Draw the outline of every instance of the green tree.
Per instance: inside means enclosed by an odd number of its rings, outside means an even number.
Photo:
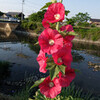
[[[76,20],[74,21],[79,23],[80,22],[88,22],[90,19],[91,18],[87,12],[85,13],[83,13],[79,12],[79,13],[75,15],[76,16],[71,18],[74,20]]]
[[[71,18],[66,18],[67,22],[66,20],[66,23],[71,25],[74,26],[75,22],[75,20]]]
[[[40,22],[43,20],[45,12],[47,11],[45,10],[41,10],[43,11],[39,11],[36,13],[31,14],[28,19],[30,20],[28,21]]]

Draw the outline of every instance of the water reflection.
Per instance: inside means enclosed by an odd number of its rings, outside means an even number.
[[[77,63],[84,61],[85,58],[80,54],[76,51],[74,49],[72,52],[73,60],[73,62],[79,62]]]
[[[100,84],[99,86],[100,82],[100,72],[98,71],[95,72],[93,68],[89,68],[88,62],[90,62],[90,61],[94,63],[100,63],[100,58],[89,54],[84,51],[79,51],[77,50],[75,51],[82,55],[84,59],[85,58],[81,63],[75,62],[72,63],[72,67],[76,69],[79,69],[81,73],[76,73],[76,77],[74,81],[76,85],[77,85],[82,88],[83,88],[83,90],[87,91],[91,91],[96,94],[100,94]]]
[[[99,56],[100,58],[100,45],[89,44],[85,43],[73,42],[73,49],[78,50],[85,50],[87,53],[92,54],[96,56]]]
[[[10,76],[10,68],[11,66],[9,62],[4,61],[0,61],[0,84],[4,78],[5,79]]]

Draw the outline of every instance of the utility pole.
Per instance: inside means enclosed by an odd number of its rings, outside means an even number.
[[[21,18],[21,22],[23,19],[23,9],[24,1],[26,0],[22,0],[22,11]]]

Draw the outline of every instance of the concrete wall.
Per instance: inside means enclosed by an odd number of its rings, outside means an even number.
[[[20,23],[11,23],[5,22],[7,23],[3,22],[0,22],[0,31],[4,31],[5,32],[7,36],[9,36],[11,32],[15,30],[19,24]]]

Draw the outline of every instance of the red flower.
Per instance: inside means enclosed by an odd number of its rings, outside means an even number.
[[[74,32],[72,25],[67,25],[63,26],[59,29],[62,31],[70,32],[70,31]]]
[[[41,49],[37,58],[37,60],[40,66],[39,71],[43,73],[46,73],[47,70],[45,69],[47,65],[46,63],[47,57],[46,59],[45,54]]]
[[[59,76],[59,80],[62,87],[68,87],[72,81],[75,77],[76,76],[75,73],[74,69],[70,69],[66,67],[65,75],[63,75],[60,71]]]
[[[72,48],[68,48],[65,46],[57,52],[52,55],[53,58],[55,63],[59,65],[65,64],[66,66],[70,68],[72,60],[71,49]]]
[[[62,48],[63,46],[63,38],[59,33],[57,30],[53,30],[49,28],[48,28],[44,30],[41,34],[38,39],[39,43],[40,46],[43,51],[44,52],[50,54],[52,54],[58,51],[58,49]]]
[[[55,98],[61,91],[61,86],[59,82],[59,79],[58,78],[54,78],[52,82],[50,79],[50,76],[49,76],[39,85],[40,91],[40,92],[44,95],[49,98]]]
[[[75,36],[71,35],[69,35],[65,37],[64,40],[64,45],[66,45],[66,47],[70,47],[71,49],[72,45],[71,41],[73,40]]]
[[[42,22],[43,27],[45,28],[49,28],[50,26],[47,20],[45,19],[43,19]]]
[[[64,7],[62,3],[54,3],[50,5],[47,10],[44,16],[44,20],[45,18],[49,23],[53,23],[64,20],[65,11]]]

